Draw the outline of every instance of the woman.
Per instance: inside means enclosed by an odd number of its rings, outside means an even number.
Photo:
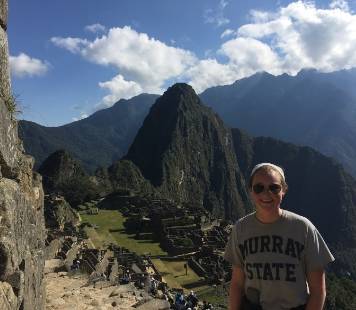
[[[322,310],[326,294],[324,269],[326,265],[334,259],[323,239],[312,223],[307,219],[294,213],[281,209],[280,205],[288,188],[282,168],[270,163],[263,163],[255,166],[250,176],[249,185],[250,195],[257,210],[236,222],[225,250],[225,259],[232,263],[233,269],[230,287],[229,304],[230,310],[245,309],[265,309],[270,310],[293,309]]]

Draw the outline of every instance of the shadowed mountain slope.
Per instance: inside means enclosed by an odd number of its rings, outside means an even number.
[[[19,121],[19,135],[23,139],[26,152],[34,156],[36,160],[37,169],[43,161],[51,154],[60,149],[64,149],[70,152],[75,158],[79,159],[86,170],[93,172],[97,167],[101,166],[105,167],[111,165],[113,161],[119,159],[126,153],[150,107],[158,96],[154,95],[143,94],[127,100],[122,99],[111,108],[103,110],[97,112],[85,119],[62,126],[58,127],[45,127],[29,121]]]
[[[203,206],[217,216],[228,218],[238,218],[245,214],[246,209],[251,209],[250,201],[245,189],[244,181],[238,167],[232,144],[230,130],[226,128],[220,118],[209,109],[202,104],[199,98],[191,87],[185,84],[176,84],[168,89],[156,102],[152,107],[129,150],[125,159],[132,161],[141,171],[144,177],[148,180],[164,195],[179,202],[188,202],[199,206]]]
[[[267,73],[260,73],[245,79],[240,80],[231,85],[210,88],[201,94],[202,101],[217,112],[229,126],[243,129],[256,136],[269,136],[300,145],[308,145],[327,155],[337,159],[352,174],[356,177],[356,93],[353,86],[356,81],[356,71],[353,70],[324,74],[311,70],[304,70],[294,77],[286,75],[274,76]]]
[[[42,164],[38,170],[43,178],[43,186],[46,194],[55,193],[61,195],[69,202],[71,206],[75,206],[85,201],[98,197],[99,193],[99,188],[93,179],[84,171],[79,162],[72,157],[66,150],[58,150],[50,155]]]

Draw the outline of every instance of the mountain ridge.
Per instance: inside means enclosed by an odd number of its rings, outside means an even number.
[[[58,127],[47,127],[28,121],[19,121],[19,134],[24,143],[25,151],[36,158],[35,168],[38,168],[43,161],[52,153],[60,149],[66,149],[77,159],[81,160],[83,165],[86,170],[92,172],[101,166],[109,166],[115,160],[126,154],[127,150],[150,107],[158,96],[156,95],[142,94],[127,100],[123,99],[116,103],[112,108],[99,111],[85,119],[71,123]]]
[[[230,127],[237,127],[244,130],[255,136],[270,136],[300,145],[309,145],[326,155],[336,158],[352,175],[356,177],[356,143],[354,142],[356,134],[356,125],[353,121],[356,117],[356,91],[353,86],[356,76],[356,68],[330,73],[323,73],[313,70],[302,70],[295,77],[284,74],[276,76],[263,72],[239,80],[230,85],[211,87],[200,95],[203,103],[213,108]],[[36,158],[36,168],[51,153],[58,149],[67,148],[76,158],[81,160],[86,170],[92,172],[100,166],[109,166],[112,162],[125,155],[149,110],[149,108],[159,96],[146,94],[142,94],[127,100],[120,100],[118,104],[111,108],[97,112],[85,119],[59,127],[45,127],[26,121],[19,121],[19,133],[23,140],[26,151]],[[137,101],[133,105],[136,109],[123,111],[117,116],[115,110],[129,105],[140,98],[147,102],[140,107]],[[97,123],[90,123],[101,115],[102,121]]]
[[[275,76],[265,73],[261,73],[230,85],[220,86],[206,90],[200,96],[205,103],[216,111],[230,127],[237,127],[246,131],[255,136],[268,136],[301,145],[311,146],[326,155],[338,159],[352,175],[356,176],[356,165],[354,161],[356,157],[356,144],[353,138],[356,134],[356,125],[353,121],[356,117],[356,92],[350,90],[348,86],[343,86],[331,77],[337,74],[324,74],[308,70],[304,70],[295,77],[285,75]],[[349,74],[356,82],[356,71],[352,70]],[[248,87],[244,86],[250,82]]]

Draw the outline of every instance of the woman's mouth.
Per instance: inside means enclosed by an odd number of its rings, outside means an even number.
[[[263,199],[259,200],[263,203],[269,203],[273,202],[272,198],[271,200],[261,200]]]

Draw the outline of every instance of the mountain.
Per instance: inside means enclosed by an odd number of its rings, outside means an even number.
[[[80,162],[75,159],[65,150],[58,150],[49,156],[41,165],[37,171],[42,175],[45,194],[53,194],[53,193],[61,195],[69,202],[71,206],[76,206],[81,203],[98,197],[100,192],[100,188],[93,178],[89,176],[81,166]]]
[[[282,206],[289,210],[307,217],[313,222],[331,247],[335,255],[337,268],[344,273],[349,272],[356,276],[356,263],[354,259],[356,252],[356,180],[345,171],[341,165],[334,160],[325,156],[309,147],[301,147],[271,138],[261,137],[254,138],[239,129],[232,129],[232,135],[238,163],[246,180],[253,166],[261,162],[273,162],[283,167],[286,173],[286,178],[289,188]]]
[[[238,81],[231,85],[215,87],[208,89],[200,95],[204,103],[213,108],[229,126],[243,129],[255,136],[269,136],[299,145],[311,146],[326,155],[337,159],[352,175],[356,177],[356,92],[353,86],[356,80],[356,70],[348,70],[331,73],[320,73],[314,70],[304,70],[294,77],[286,74],[275,76],[265,73],[259,73],[247,78]]]
[[[193,205],[203,206],[217,216],[224,218],[238,218],[245,214],[246,210],[251,209],[251,204],[234,153],[230,129],[226,128],[221,120],[211,109],[204,106],[192,88],[186,84],[175,84],[166,91],[156,102],[152,107],[129,150],[125,158],[135,164],[140,170],[145,178],[163,195],[181,203],[188,202]]]
[[[118,159],[126,153],[150,107],[158,96],[154,95],[143,94],[127,100],[123,99],[116,103],[113,107],[103,110],[97,112],[85,119],[62,126],[58,127],[45,127],[29,121],[19,121],[19,135],[23,141],[26,152],[35,157],[36,161],[35,168],[38,168],[45,159],[52,153],[60,149],[64,149],[70,152],[75,158],[79,159],[86,170],[92,172],[101,165],[103,167],[111,165],[113,161]]]
[[[299,145],[308,145],[338,160],[352,175],[356,177],[356,127],[356,90],[354,86],[356,79],[356,69],[324,73],[313,70],[303,70],[295,77],[284,74],[280,76],[274,76],[267,73],[259,73],[226,86],[212,87],[200,95],[203,102],[214,109],[230,127],[237,127],[243,129],[256,136],[269,136]],[[107,167],[126,153],[144,119],[148,113],[150,107],[159,96],[144,94],[128,100],[121,100],[111,108],[97,112],[88,118],[59,127],[46,127],[27,121],[19,121],[19,133],[24,142],[25,151],[35,157],[37,169],[45,158],[58,149],[66,149],[81,161],[86,170],[92,172],[100,166]]]

